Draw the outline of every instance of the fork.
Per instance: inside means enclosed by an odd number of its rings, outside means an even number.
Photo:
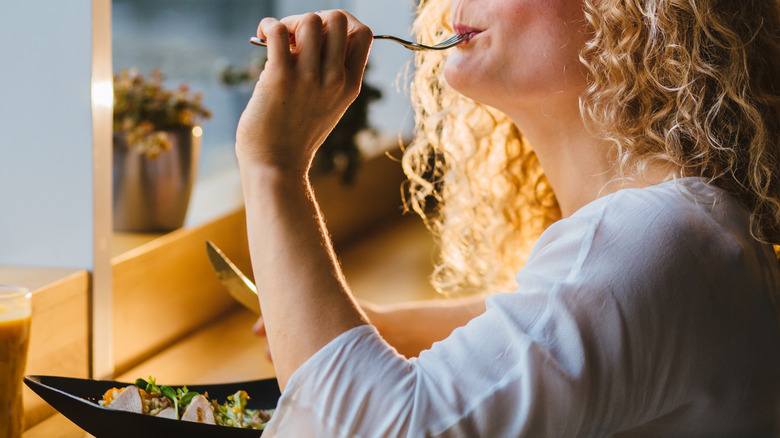
[[[426,45],[415,42],[408,41],[391,35],[374,35],[373,39],[381,39],[393,41],[405,47],[410,50],[416,51],[429,50],[442,50],[450,48],[462,42],[468,38],[469,34],[456,34],[435,45]],[[268,45],[264,40],[257,37],[250,37],[250,43],[264,47]],[[291,37],[290,49],[295,49],[295,43]]]

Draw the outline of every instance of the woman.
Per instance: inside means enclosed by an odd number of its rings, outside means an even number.
[[[357,93],[371,42],[371,31],[346,12],[331,11],[260,22],[258,35],[269,42],[268,61],[239,125],[236,145],[246,202],[250,249],[269,343],[283,394],[266,436],[773,436],[780,411],[780,332],[775,305],[780,284],[780,270],[770,243],[780,243],[780,5],[777,0],[456,0],[423,2],[416,29],[428,42],[450,31],[469,34],[469,40],[440,58],[427,54],[417,61],[418,141],[404,156],[413,187],[412,206],[424,214],[422,200],[434,194],[441,202],[431,226],[439,234],[443,253],[435,280],[441,290],[501,291],[516,270],[514,292],[492,294],[484,304],[472,299],[447,311],[450,326],[470,321],[414,359],[405,359],[384,341],[350,294],[335,259],[306,176],[313,153]],[[522,241],[541,234],[526,257]],[[432,307],[399,312],[404,315],[436,313]],[[392,314],[369,311],[372,322]],[[434,340],[417,333],[418,346]],[[298,50],[288,49],[293,34]],[[439,177],[432,184],[420,174]]]

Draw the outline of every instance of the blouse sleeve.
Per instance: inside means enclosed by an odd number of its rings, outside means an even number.
[[[551,436],[603,436],[675,411],[697,396],[697,387],[709,391],[736,375],[751,373],[729,358],[749,347],[744,335],[722,321],[738,318],[745,330],[753,330],[746,323],[763,302],[734,298],[733,289],[746,280],[731,279],[746,253],[711,223],[699,223],[695,213],[675,216],[664,199],[632,198],[628,195],[596,201],[580,212],[551,226],[538,242],[518,278],[518,291],[490,296],[484,313],[409,361],[388,345],[371,325],[360,326],[344,333],[317,352],[293,374],[264,435],[270,437],[401,437],[440,436],[452,437]],[[730,267],[719,274],[718,262]]]
[[[581,375],[572,374],[530,337],[510,332],[510,325],[497,313],[476,320],[415,360],[407,360],[386,344],[372,326],[365,325],[346,332],[323,348],[293,374],[264,436],[277,437],[400,437],[439,436],[464,437],[487,436],[574,436],[579,427],[585,395]],[[581,354],[576,347],[571,352],[572,356]]]
[[[276,411],[263,436],[272,437],[371,437],[438,436],[459,437],[494,436],[575,436],[582,428],[588,405],[591,376],[585,362],[591,334],[583,332],[579,319],[569,307],[575,304],[559,298],[561,282],[529,273],[520,285],[526,290],[489,297],[486,311],[415,359],[407,360],[386,343],[372,326],[361,326],[344,333],[317,352],[293,374],[280,400]],[[567,271],[575,263],[583,245],[592,240],[594,218],[588,217],[581,221],[569,220],[563,235],[574,237],[557,241],[558,250],[543,252],[542,257]],[[575,287],[576,279],[565,277],[568,288]]]

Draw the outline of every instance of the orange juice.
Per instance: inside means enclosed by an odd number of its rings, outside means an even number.
[[[30,293],[23,289],[0,286],[0,438],[18,438],[22,437],[23,427],[22,389],[25,369],[30,329]]]

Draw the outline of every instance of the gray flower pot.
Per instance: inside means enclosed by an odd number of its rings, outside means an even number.
[[[125,138],[122,134],[115,134],[113,144],[113,218],[114,230],[132,232],[166,232],[179,228],[183,225],[198,164],[200,152],[200,136],[193,135],[193,129],[166,131],[172,147],[152,159],[135,148],[128,148]]]

